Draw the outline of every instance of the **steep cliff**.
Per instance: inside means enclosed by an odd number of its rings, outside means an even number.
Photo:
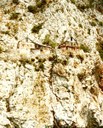
[[[1,0],[0,3],[0,128],[96,128],[103,127],[103,60],[103,0]]]

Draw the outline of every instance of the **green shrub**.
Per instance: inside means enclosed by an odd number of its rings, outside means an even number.
[[[0,46],[0,52],[1,54],[4,50],[2,46]]]
[[[37,7],[35,6],[29,5],[28,7],[28,11],[32,13],[34,13],[38,11]]]
[[[90,33],[91,29],[88,29],[88,33],[90,36]]]
[[[90,22],[91,26],[96,26],[98,24],[94,21]]]
[[[44,6],[46,4],[46,0],[36,0],[36,6],[40,8]]]
[[[94,2],[94,0],[89,0],[90,7],[91,6],[92,6]]]
[[[16,4],[19,4],[19,0],[13,0],[12,2]]]
[[[74,5],[76,1],[75,0],[71,0],[71,1]]]
[[[50,35],[48,33],[45,37],[43,44],[47,44],[51,46],[53,48],[55,48],[57,45],[58,44],[50,39]]]
[[[82,24],[79,24],[79,27],[82,28],[83,28]]]
[[[87,124],[86,128],[101,128],[103,127],[99,126],[99,122],[98,124],[96,117],[95,119],[94,112],[91,110],[90,110],[86,113],[88,114],[87,117]]]
[[[87,9],[91,7],[88,5],[78,5],[77,8],[81,11],[85,11],[83,10]]]
[[[18,19],[19,13],[15,13],[15,12],[11,14],[10,19],[10,20],[14,20]]]
[[[103,41],[98,41],[100,42],[96,45],[97,47],[97,49],[102,60],[103,60]]]
[[[45,3],[46,5],[46,0],[36,0],[36,5],[29,5],[28,7],[28,11],[32,13],[38,12],[39,11],[44,8]]]
[[[103,22],[101,20],[99,23],[100,26],[103,26]]]
[[[81,49],[85,52],[90,52],[90,48],[86,45],[85,44],[81,44],[80,46],[80,50]]]
[[[8,34],[9,36],[9,31],[1,31],[2,34]]]
[[[39,31],[42,27],[42,22],[41,24],[35,25],[33,27],[31,31],[33,32],[31,33],[38,33]]]

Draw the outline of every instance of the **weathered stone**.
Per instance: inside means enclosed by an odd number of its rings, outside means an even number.
[[[21,128],[70,128],[68,127],[77,128],[93,128],[103,126],[103,81],[102,46],[102,42],[100,52],[97,47],[103,39],[103,27],[102,0],[99,1],[95,0],[36,0],[2,0],[0,3],[0,128],[12,128],[16,127]],[[10,16],[15,13],[20,15],[16,16],[15,15],[10,20]]]

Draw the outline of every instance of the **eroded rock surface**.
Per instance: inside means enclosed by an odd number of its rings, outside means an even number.
[[[81,2],[78,0],[38,0],[3,0],[0,3],[0,128],[70,128],[75,128],[73,127],[82,128],[94,128],[98,127],[103,126],[103,77],[102,79],[103,72],[103,50],[103,4],[102,0],[98,1],[86,0],[81,0]]]

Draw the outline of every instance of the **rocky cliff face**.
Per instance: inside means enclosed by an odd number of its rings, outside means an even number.
[[[96,128],[103,127],[103,61],[102,63],[103,57],[103,0],[70,0],[2,0],[0,3],[0,128]]]

